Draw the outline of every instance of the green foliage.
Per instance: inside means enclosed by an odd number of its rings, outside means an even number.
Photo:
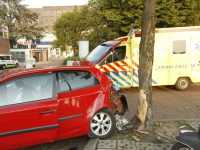
[[[80,57],[78,56],[70,56],[65,59],[69,60],[73,60],[80,61]]]
[[[103,0],[96,0],[98,5],[97,9],[99,13],[102,17],[106,23],[106,26],[112,30],[112,32],[114,32],[120,35],[121,36],[127,35],[128,32],[133,28],[141,28],[142,13],[143,5],[143,1],[139,0],[109,0],[111,1]]]
[[[61,64],[62,65],[66,65],[67,63],[67,59],[64,59]]]
[[[179,121],[179,124],[183,126],[184,125],[188,126],[189,124],[188,120],[183,120]]]
[[[115,32],[121,36],[127,35],[127,33],[131,30],[129,29],[137,28],[141,28],[142,15],[143,7],[143,1],[139,0],[108,0],[110,1],[104,0],[91,0],[89,1],[94,3],[96,4],[91,6],[96,9],[103,19],[107,26],[107,28],[110,28],[111,32]],[[199,26],[200,24],[200,1],[198,0],[157,0],[156,13],[156,27],[158,28],[168,27],[195,26]]]
[[[12,45],[16,44],[16,41],[21,38],[26,38],[26,40],[32,40],[33,42],[38,41],[44,36],[42,34],[43,28],[38,25],[36,20],[38,19],[38,15],[37,14],[30,11],[26,8],[26,5],[22,5],[20,4],[21,0],[0,0],[0,6],[1,4],[0,11],[0,27],[6,27],[9,32],[9,37],[11,46],[12,48]]]
[[[75,51],[78,47],[78,41],[84,39],[85,39],[84,32],[87,28],[86,24],[85,24],[87,19],[84,14],[82,14],[80,10],[78,10],[76,6],[72,12],[68,12],[61,15],[61,17],[56,20],[53,26],[55,36],[58,38],[53,42],[54,46],[55,47],[59,47],[63,50],[66,50],[66,47],[70,45],[74,51],[75,54]]]
[[[80,58],[77,56],[70,56],[68,57],[62,61],[62,65],[66,65],[68,60],[72,61],[77,60],[75,61],[80,61]]]
[[[196,26],[200,25],[200,1],[198,0],[181,0],[183,1],[177,0],[157,0],[157,5],[156,12],[157,10],[156,17],[157,21],[156,26],[161,28],[164,27],[172,27],[191,26]]]
[[[135,28],[141,28],[142,15],[143,7],[143,1],[139,0],[89,0],[87,5],[83,6],[79,11],[76,7],[72,12],[68,12],[64,14],[54,23],[53,27],[57,40],[53,42],[54,47],[59,47],[65,51],[67,46],[72,46],[74,53],[78,50],[78,40],[89,40],[89,49],[90,51],[96,47],[96,46],[105,41],[114,39],[121,36],[127,35],[131,29]],[[185,26],[196,26],[200,25],[200,0],[157,0],[156,13],[156,28],[170,27]]]

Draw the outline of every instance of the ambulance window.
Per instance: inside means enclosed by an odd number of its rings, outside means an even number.
[[[186,41],[184,40],[180,40],[178,41],[173,41],[173,54],[185,54],[186,52]]]
[[[116,48],[115,49],[115,50],[113,54],[113,62],[117,61],[124,60],[126,52],[126,46],[121,46]]]
[[[120,47],[116,47],[114,51],[111,53],[110,54],[106,59],[106,63],[109,63],[119,61],[124,60],[126,52],[126,46],[118,46]]]

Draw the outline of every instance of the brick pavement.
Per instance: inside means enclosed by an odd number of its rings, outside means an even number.
[[[152,88],[153,110],[153,117],[154,121],[158,121],[189,120],[200,120],[200,84],[194,84],[186,91],[178,91],[171,86],[166,86],[154,87]],[[137,108],[138,97],[139,91],[138,93],[138,88],[131,88],[127,89],[122,89],[120,94],[124,94],[128,100],[129,110],[125,115],[130,119],[133,117],[136,112]]]

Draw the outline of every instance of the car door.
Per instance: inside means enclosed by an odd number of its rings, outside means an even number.
[[[53,141],[57,133],[58,123],[58,105],[57,101],[54,81],[55,79],[53,74],[44,74],[38,75],[25,77],[21,77],[1,84],[0,87],[0,126],[0,149],[15,149],[20,147],[24,147],[37,144]]]
[[[90,72],[82,70],[73,70],[71,71],[63,71],[57,72],[58,78],[58,89],[59,111],[59,127],[57,139],[61,139],[65,138],[78,136],[87,134],[89,129],[88,126],[86,130],[82,129],[88,125],[87,123],[91,116],[87,116],[90,111],[92,110],[91,106],[97,98],[99,95],[101,91],[101,87],[99,82]]]
[[[13,66],[13,62],[11,58],[11,56],[4,56],[6,57],[7,65],[8,68]]]

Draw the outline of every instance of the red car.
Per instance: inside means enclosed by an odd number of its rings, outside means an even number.
[[[30,69],[14,72],[0,73],[0,150],[15,149],[62,139],[75,137],[85,135],[87,135],[92,138],[98,138],[103,139],[111,136],[116,128],[116,121],[115,114],[124,114],[127,108],[126,98],[119,95],[112,86],[112,82],[108,79],[106,75],[101,72],[97,69],[92,67],[74,67],[62,67],[40,68]]]

